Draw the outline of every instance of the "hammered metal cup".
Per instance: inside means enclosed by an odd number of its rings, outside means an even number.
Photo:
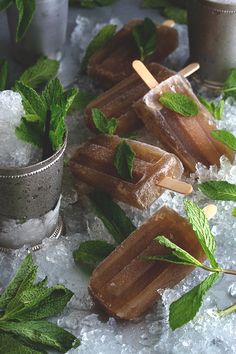
[[[40,56],[45,56],[51,59],[60,60],[62,55],[62,49],[65,42],[68,17],[68,0],[36,0],[36,10],[34,14],[33,19],[27,32],[21,42],[17,43],[15,42],[18,14],[15,6],[11,5],[7,11],[7,15],[13,50],[14,57],[24,65],[32,64]]]
[[[200,62],[200,70],[196,73],[195,77],[199,78],[206,86],[213,87],[221,87],[227,77],[229,70],[236,67],[236,47],[235,43],[236,33],[236,2],[228,0],[192,0],[188,2],[188,25],[190,52],[190,62]]]
[[[58,224],[62,178],[63,172],[63,159],[67,141],[66,137],[64,144],[59,151],[49,158],[39,163],[27,167],[7,168],[0,168],[0,247],[7,248],[17,248],[23,246],[26,242],[31,246],[35,246],[45,238],[53,234]],[[32,235],[28,241],[26,235]]]

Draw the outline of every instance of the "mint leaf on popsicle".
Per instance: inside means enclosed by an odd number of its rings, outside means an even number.
[[[116,118],[113,118],[109,119],[104,115],[102,111],[96,108],[93,108],[92,111],[92,116],[93,122],[96,128],[102,133],[112,135],[114,134],[117,128],[117,122]]]
[[[165,92],[159,99],[160,103],[165,107],[185,117],[192,117],[197,115],[199,110],[197,105],[192,98],[188,96],[181,93],[167,92]]]
[[[135,156],[135,154],[133,150],[129,144],[124,140],[122,142],[117,145],[113,162],[120,177],[128,181],[131,181],[133,177],[132,174],[133,167],[133,163]]]
[[[134,27],[132,31],[132,34],[139,49],[140,53],[140,57],[142,61],[148,56],[152,54],[156,51],[157,43],[156,26],[152,20],[148,18],[145,18],[142,23],[139,24]]]

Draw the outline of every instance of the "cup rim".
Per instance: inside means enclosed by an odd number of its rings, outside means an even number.
[[[200,3],[206,6],[213,8],[217,11],[230,12],[236,12],[236,2],[235,4],[225,3],[219,3],[218,1],[212,0],[199,0]]]

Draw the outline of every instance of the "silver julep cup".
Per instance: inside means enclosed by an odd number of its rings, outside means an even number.
[[[235,43],[236,33],[236,0],[192,0],[188,2],[188,28],[189,34],[190,56],[191,62],[200,62],[200,69],[195,76],[207,86],[212,87],[221,87],[226,79],[230,69],[236,67],[236,47]]]
[[[15,167],[4,168],[0,167],[0,248],[18,248],[26,244],[31,247],[39,244],[46,237],[53,235],[58,227],[61,192],[61,187],[63,171],[63,159],[67,141],[66,137],[64,144],[54,155],[47,159],[36,164],[24,167]]]
[[[29,28],[21,42],[17,43],[15,41],[18,14],[15,6],[11,5],[7,11],[7,15],[13,50],[14,57],[24,65],[32,64],[40,56],[45,56],[51,59],[61,60],[63,45],[65,44],[68,16],[68,0],[36,0],[36,10],[31,24]]]

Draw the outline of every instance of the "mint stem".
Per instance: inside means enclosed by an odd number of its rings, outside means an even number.
[[[50,129],[51,112],[52,111],[48,110],[46,115],[45,126],[44,136],[43,143],[43,149],[42,160],[45,160],[53,155],[53,151],[52,146],[49,135]]]
[[[219,316],[222,317],[226,316],[236,311],[236,304],[233,305],[228,307],[223,310],[219,310],[218,313]]]
[[[217,268],[211,268],[204,265],[203,264],[201,268],[208,271],[218,273],[222,273],[232,275],[236,275],[236,270],[229,269]]]

